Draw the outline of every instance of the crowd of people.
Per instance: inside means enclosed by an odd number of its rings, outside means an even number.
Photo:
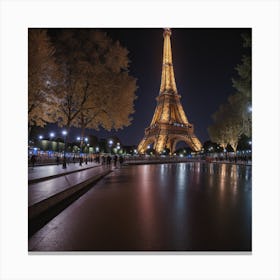
[[[103,156],[97,155],[95,158],[95,162],[102,165],[111,165],[112,161],[114,166],[115,167],[120,166],[122,165],[124,161],[124,158],[121,154],[120,156],[114,155],[115,156],[107,155],[108,156],[102,155]]]
[[[228,156],[210,157],[206,157],[206,161],[209,162],[225,162],[223,161],[234,163],[240,162],[248,164],[248,163],[252,161],[251,155],[238,155],[240,156],[235,155],[233,156]]]
[[[117,167],[121,166],[124,162],[125,158],[121,155],[100,154],[90,155],[90,156],[86,155],[76,156],[71,157],[67,156],[65,158],[60,156],[44,159],[37,155],[32,155],[29,160],[30,165],[33,167],[36,165],[54,164],[61,165],[59,164],[67,165],[71,163],[82,165],[94,162],[101,165],[105,165]],[[245,155],[226,155],[199,157],[192,157],[185,160],[204,160],[207,162],[222,162],[239,163],[246,164],[251,163],[252,159],[250,155],[243,154]],[[144,156],[132,156],[125,159],[129,162],[135,160],[135,161],[148,160],[164,160],[160,157],[153,157],[147,158]],[[182,160],[181,158],[172,156],[174,157],[169,157],[170,161],[178,160]],[[164,158],[165,161],[168,158]]]
[[[32,167],[33,167],[37,164],[44,165],[44,163],[47,164],[54,164],[59,165],[64,163],[66,164],[75,163],[73,164],[79,163],[80,166],[89,164],[90,163],[94,162],[98,164],[111,166],[112,163],[114,167],[118,167],[121,166],[124,162],[124,157],[121,155],[99,155],[99,154],[92,156],[75,156],[71,157],[67,156],[65,158],[63,157],[57,156],[53,158],[47,158],[47,160],[45,160],[39,156],[33,154],[30,158],[29,160]]]

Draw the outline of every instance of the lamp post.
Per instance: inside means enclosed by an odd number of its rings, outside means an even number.
[[[89,146],[88,142],[88,138],[86,136],[84,139],[86,143],[87,148]],[[88,151],[87,152],[88,154]]]
[[[110,150],[110,155],[112,153],[111,149],[112,149],[113,140],[112,142],[111,138],[108,142]]]
[[[50,134],[50,152],[52,149],[52,140],[55,135],[52,131]]]
[[[66,139],[67,131],[65,130],[63,130],[62,133],[64,137],[64,152],[63,163],[62,167],[63,169],[67,168],[66,161]]]
[[[81,157],[81,155],[82,149],[81,151],[82,148],[81,137],[78,136],[76,139],[78,139],[76,140],[80,142],[80,148],[79,149],[80,153],[79,153]]]
[[[43,145],[42,141],[43,137],[44,136],[40,135],[38,137],[40,141],[39,145],[40,143],[39,147],[40,145],[40,150],[43,149]]]
[[[120,153],[120,148],[121,150],[120,143],[118,141],[117,145],[116,150],[117,148],[117,153]]]

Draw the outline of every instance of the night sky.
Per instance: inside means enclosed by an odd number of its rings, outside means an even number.
[[[228,96],[234,93],[232,86],[231,78],[237,75],[235,69],[236,65],[241,62],[242,55],[249,51],[242,47],[242,41],[241,34],[245,32],[251,32],[251,29],[229,28],[206,28],[202,29],[198,28],[174,28],[172,31],[171,41],[175,78],[178,92],[181,96],[181,101],[187,117],[190,123],[194,124],[195,134],[202,143],[209,140],[207,128],[212,122],[211,116],[218,108],[220,104],[226,102]],[[112,39],[120,41],[121,45],[127,48],[129,52],[130,66],[130,74],[137,78],[137,83],[138,89],[136,93],[138,97],[135,103],[135,111],[131,125],[121,130],[108,132],[102,129],[99,131],[87,131],[101,138],[106,138],[114,135],[118,136],[123,145],[137,145],[144,135],[144,130],[151,122],[156,105],[156,98],[159,93],[162,65],[163,34],[163,29],[157,28],[145,28],[141,29],[129,28],[113,28],[109,29],[99,29],[105,31]],[[75,137],[75,132],[78,136],[79,131],[73,128],[70,133]]]

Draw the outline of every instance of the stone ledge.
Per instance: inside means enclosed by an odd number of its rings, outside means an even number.
[[[61,192],[47,198],[43,200],[28,207],[28,219],[29,221],[37,218],[44,213],[50,209],[56,206],[64,201],[74,194],[80,191],[85,188],[89,185],[95,183],[107,175],[112,171],[109,169],[99,174],[94,176],[87,180],[73,186]]]

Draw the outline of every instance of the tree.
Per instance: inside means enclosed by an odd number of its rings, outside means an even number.
[[[32,125],[43,126],[48,122],[53,122],[51,111],[55,111],[59,102],[59,95],[55,94],[55,88],[58,86],[59,72],[54,56],[55,49],[51,44],[47,34],[47,30],[43,29],[29,29],[28,34],[28,119],[29,133]]]
[[[97,129],[101,126],[108,130],[113,128],[118,129],[130,124],[131,120],[130,116],[133,112],[133,103],[135,99],[136,84],[136,80],[128,74],[128,51],[121,46],[119,42],[113,42],[105,33],[91,29],[69,29],[65,30],[56,30],[56,34],[53,35],[53,39],[57,48],[57,56],[64,73],[64,79],[63,100],[60,102],[56,116],[59,126],[66,126],[68,130],[72,126],[79,127],[83,130],[81,139],[83,139],[85,128]]]
[[[81,127],[82,131],[82,137],[84,134],[85,128],[89,128],[98,130],[100,125],[107,130],[116,129],[121,129],[125,126],[128,126],[131,122],[130,114],[134,112],[133,107],[133,103],[135,99],[134,93],[136,89],[136,81],[133,77],[129,76],[127,72],[121,72],[117,74],[107,73],[111,77],[107,79],[111,83],[106,82],[106,78],[103,84],[99,85],[99,89],[96,89],[91,95],[85,103],[79,114],[74,122],[74,126]]]
[[[209,136],[210,134],[211,141],[218,143],[224,148],[229,144],[230,144],[235,153],[236,151],[239,139],[242,133],[243,129],[242,121],[240,121],[239,114],[239,109],[235,105],[237,104],[231,104],[229,101],[227,104],[221,105],[217,112],[213,114],[214,124],[208,128]]]
[[[251,111],[251,56],[247,55],[248,56],[243,56],[241,64],[237,65],[236,69],[238,74],[238,78],[232,79],[233,87],[236,91],[234,94],[230,95],[226,103],[220,106],[217,112],[214,113],[212,117],[214,121],[214,124],[208,128],[208,130],[211,140],[220,144],[224,149],[229,143],[236,153],[238,142],[243,133],[249,137],[251,136],[251,126],[252,122]],[[246,34],[242,35],[244,43],[244,47],[251,47],[251,40],[250,35]]]
[[[237,106],[239,106],[240,111],[240,118],[242,119],[243,127],[243,133],[249,137],[251,137],[252,131],[252,115],[251,111],[252,105],[252,70],[251,47],[251,36],[248,33],[242,34],[243,42],[243,47],[249,49],[249,54],[243,56],[241,64],[237,65],[236,70],[238,74],[238,77],[232,79],[233,87],[237,91],[235,94],[236,98],[235,98],[238,102]]]
[[[243,134],[242,134],[239,140],[238,146],[238,150],[250,150],[251,148],[251,139],[245,135]]]
[[[208,128],[209,135],[212,142],[215,142],[220,144],[223,149],[225,149],[228,143],[229,139],[227,131],[226,124],[224,121],[227,114],[228,109],[229,109],[227,104],[222,104],[224,105],[220,105],[219,109],[212,115],[213,121],[214,119],[214,124]]]

